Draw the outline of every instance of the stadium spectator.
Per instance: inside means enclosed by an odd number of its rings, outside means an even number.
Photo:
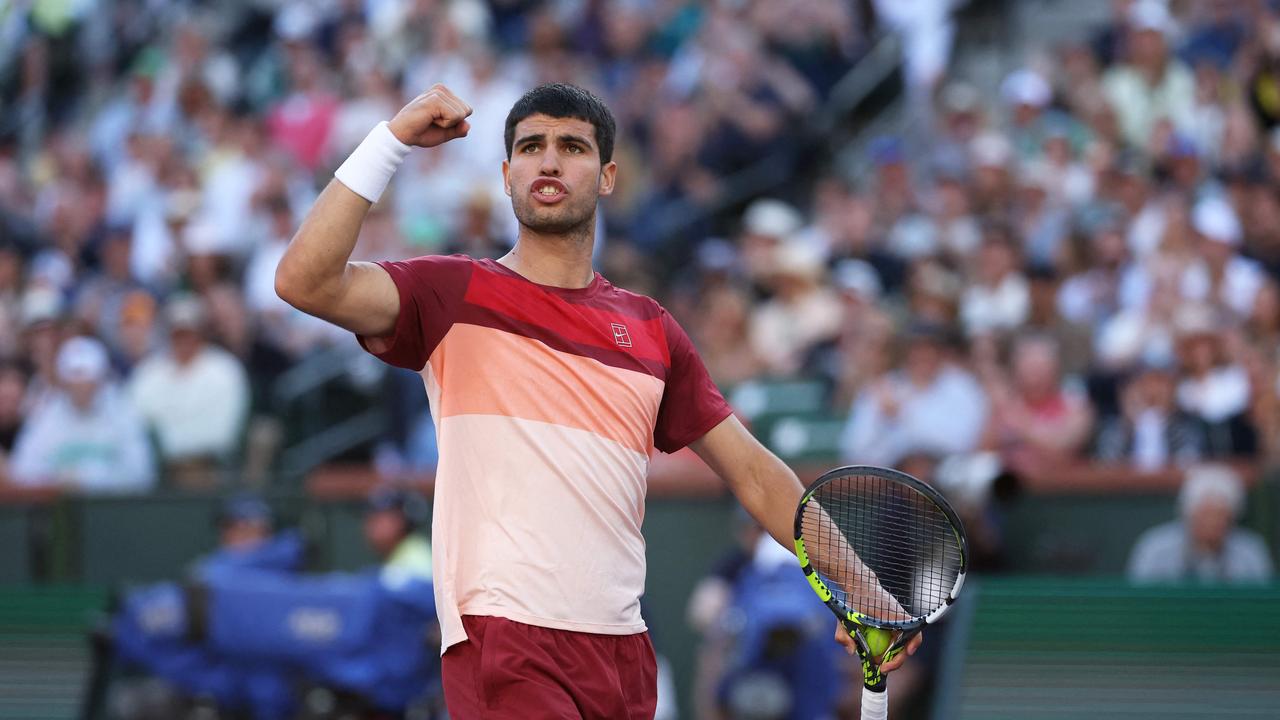
[[[207,342],[204,335],[207,315],[202,303],[193,296],[177,296],[165,307],[165,319],[169,332],[169,347],[146,358],[133,373],[128,386],[129,397],[156,436],[166,480],[182,487],[210,487],[218,481],[218,473],[238,450],[249,401],[249,388],[243,367],[230,353]]]
[[[217,518],[217,524],[219,539],[219,547],[224,550],[245,550],[250,549],[266,541],[273,535],[273,524],[271,510],[263,500],[255,495],[246,493],[238,493],[229,497],[224,501]]]
[[[1104,92],[1118,118],[1121,131],[1125,140],[1134,147],[1147,148],[1157,123],[1162,120],[1172,122],[1177,129],[1183,129],[1192,119],[1195,88],[1194,77],[1185,64],[1170,53],[1167,39],[1174,31],[1174,21],[1165,5],[1157,0],[1137,0],[1129,9],[1123,62],[1105,73],[1103,83]]]
[[[1021,271],[1016,241],[1005,228],[994,226],[987,229],[977,255],[974,282],[963,292],[960,302],[960,315],[966,332],[970,335],[1009,332],[1023,324],[1028,316],[1030,301],[1028,282]]]
[[[834,338],[839,329],[842,311],[839,299],[825,281],[825,268],[819,255],[808,247],[791,242],[776,248],[768,272],[762,278],[772,289],[774,296],[757,307],[750,320],[750,337],[752,350],[763,362],[765,372],[779,376],[793,375],[800,368],[805,356],[817,343]]]
[[[1252,531],[1235,527],[1245,504],[1245,489],[1239,474],[1225,465],[1202,465],[1189,469],[1178,499],[1180,519],[1150,529],[1139,538],[1129,558],[1128,575],[1133,582],[1192,582],[1211,583],[1234,582],[1265,582],[1271,579],[1273,572],[1272,560],[1263,539]]]
[[[1251,398],[1250,381],[1246,370],[1226,354],[1219,318],[1210,308],[1202,305],[1187,305],[1180,308],[1176,321],[1178,352],[1184,373],[1176,391],[1179,407],[1204,424],[1206,436],[1205,456],[1213,458],[1254,455],[1258,446],[1257,432],[1248,415]]]
[[[58,351],[56,364],[60,390],[34,411],[21,430],[15,444],[10,469],[13,482],[25,486],[56,486],[88,493],[137,492],[150,489],[155,478],[150,448],[143,425],[126,400],[109,381],[110,365],[105,347],[96,339],[76,336],[64,342]]]
[[[383,582],[394,585],[413,580],[430,582],[432,578],[432,556],[430,543],[420,533],[428,521],[429,508],[425,499],[410,489],[391,486],[377,488],[370,496],[364,519],[364,533],[366,541],[381,563]]]
[[[902,370],[889,372],[871,383],[855,400],[842,439],[843,459],[856,463],[892,465],[911,452],[924,448],[945,454],[971,451],[977,447],[981,430],[988,416],[989,401],[974,377],[950,357],[946,329],[935,325],[917,324],[908,330]]]
[[[1075,456],[1088,439],[1092,423],[1092,411],[1083,393],[1071,391],[1063,382],[1058,359],[1060,352],[1053,338],[1028,334],[1018,338],[1013,345],[1010,377],[1007,381],[992,383],[986,390],[992,406],[982,441],[984,447],[999,453],[1005,466],[1016,472],[1032,473],[1053,467]]]
[[[1101,419],[1094,440],[1094,456],[1100,460],[1130,464],[1138,470],[1151,471],[1171,465],[1186,465],[1201,459],[1205,453],[1204,425],[1178,407],[1175,398],[1176,378],[1173,366],[1159,361],[1149,361],[1140,365],[1124,383],[1121,389],[1119,412]]]

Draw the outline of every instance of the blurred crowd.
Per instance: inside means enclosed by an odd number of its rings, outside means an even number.
[[[334,169],[374,125],[431,84],[442,81],[475,108],[469,139],[411,157],[365,225],[355,259],[400,258],[429,253],[504,254],[515,236],[514,220],[500,186],[504,118],[517,97],[536,83],[564,79],[592,88],[607,99],[619,122],[617,158],[626,169],[601,222],[601,262],[648,258],[670,241],[649,219],[714,200],[726,178],[763,157],[792,150],[794,122],[815,108],[864,49],[866,17],[841,0],[796,0],[772,3],[566,0],[241,0],[214,4],[155,0],[91,0],[68,2],[0,2],[0,425],[6,480],[23,485],[61,485],[96,491],[133,490],[163,484],[204,488],[237,477],[266,478],[286,436],[275,395],[283,374],[316,355],[360,355],[352,338],[285,305],[274,293],[274,269],[297,225]],[[435,458],[430,430],[417,378],[394,377],[386,385],[395,432],[373,454],[381,467],[428,470]],[[637,284],[659,285],[628,271]]]
[[[1090,36],[1031,54],[989,94],[961,79],[941,78],[934,91],[933,127],[919,136],[885,136],[868,143],[866,173],[822,175],[805,206],[764,198],[746,209],[738,235],[698,247],[699,275],[674,289],[675,315],[686,319],[716,379],[727,386],[759,375],[820,377],[830,385],[833,411],[848,416],[840,453],[849,461],[892,465],[922,453],[938,458],[981,451],[996,455],[1004,468],[1026,475],[1047,474],[1089,459],[1146,471],[1212,460],[1270,463],[1280,450],[1277,361],[1280,357],[1280,100],[1280,8],[1269,2],[1166,3],[1115,1],[1110,21]]]
[[[501,121],[522,90],[541,81],[569,80],[601,92],[619,119],[620,188],[601,211],[597,264],[617,285],[658,296],[688,328],[718,383],[727,388],[751,379],[802,376],[827,383],[830,413],[848,417],[839,452],[846,460],[884,464],[986,450],[1012,471],[1035,474],[1086,458],[1149,470],[1219,459],[1266,463],[1280,454],[1280,289],[1280,9],[1270,2],[1116,0],[1110,20],[1089,36],[1031,54],[991,92],[944,73],[913,72],[930,104],[928,128],[869,142],[863,169],[821,163],[725,216],[681,212],[714,204],[734,173],[774,157],[782,168],[801,156],[802,128],[868,47],[880,3],[641,0],[354,0],[200,3],[88,0],[78,3],[6,3],[0,27],[0,431],[9,482],[130,490],[161,482],[200,486],[237,474],[264,475],[281,441],[272,394],[283,373],[328,348],[359,355],[351,338],[284,305],[274,294],[273,270],[299,220],[336,166],[374,124],[432,82],[444,82],[476,109],[468,140],[412,156],[364,227],[358,260],[447,252],[500,256],[515,234],[499,181]],[[435,459],[424,407],[403,401],[417,380],[403,377],[387,386],[397,432],[375,457],[387,469],[423,469]],[[669,217],[693,217],[673,237],[662,228]]]

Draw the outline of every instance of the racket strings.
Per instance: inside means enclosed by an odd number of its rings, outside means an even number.
[[[903,482],[873,475],[851,475],[837,478],[819,488],[805,510],[801,528],[809,553],[819,570],[839,567],[842,577],[833,578],[823,571],[824,581],[838,599],[860,613],[881,621],[899,621],[923,617],[946,603],[963,563],[962,551],[950,519],[929,498]]]

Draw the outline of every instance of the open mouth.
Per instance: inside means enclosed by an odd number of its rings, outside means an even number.
[[[540,201],[546,203],[551,203],[556,202],[567,195],[567,190],[561,182],[552,178],[540,178],[531,185],[531,194]]]

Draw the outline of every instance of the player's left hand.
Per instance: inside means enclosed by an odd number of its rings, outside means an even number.
[[[897,654],[890,662],[880,665],[881,673],[887,673],[897,669],[903,664],[908,656],[914,654],[920,646],[923,640],[923,634],[921,633],[912,638],[908,643],[904,652]],[[835,638],[836,642],[843,646],[850,655],[857,655],[857,644],[839,620],[836,621]]]

